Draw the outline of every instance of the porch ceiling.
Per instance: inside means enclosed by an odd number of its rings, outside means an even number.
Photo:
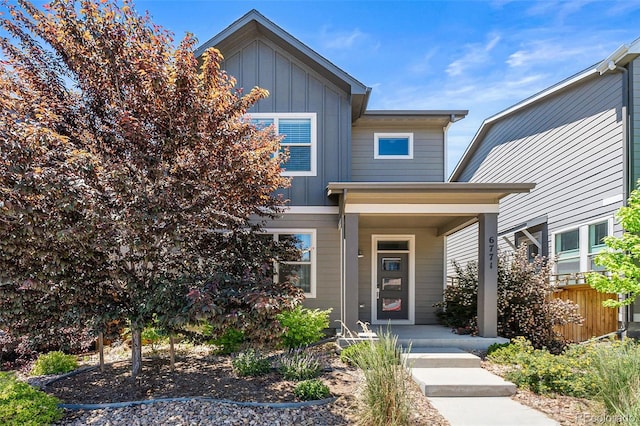
[[[448,235],[477,221],[478,215],[484,213],[498,213],[500,199],[513,193],[528,193],[536,185],[532,183],[454,183],[432,182],[334,182],[327,185],[327,195],[340,197],[341,213],[356,213],[360,215],[360,225],[364,227],[387,227],[391,225],[398,227],[436,227],[438,235]]]

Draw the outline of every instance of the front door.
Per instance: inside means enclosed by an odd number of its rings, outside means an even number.
[[[394,320],[409,320],[409,254],[400,252],[386,251],[377,255],[377,282],[376,295],[377,321]]]

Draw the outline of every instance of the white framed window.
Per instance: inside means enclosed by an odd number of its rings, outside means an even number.
[[[282,174],[285,176],[317,176],[317,113],[254,113],[248,115],[252,122],[261,127],[273,126],[275,133],[284,136],[281,142],[281,149],[289,151],[289,158],[283,166],[284,170]]]
[[[374,159],[413,159],[413,133],[374,133]]]
[[[305,297],[310,298],[316,298],[316,229],[273,229],[265,231],[269,234],[272,235],[275,241],[283,241],[287,240],[292,241],[298,249],[299,253],[295,258],[291,258],[284,261],[276,262],[274,266],[274,280],[277,282],[290,282],[304,290]]]
[[[571,274],[575,273],[602,270],[602,267],[595,265],[594,260],[595,256],[606,247],[603,241],[605,237],[613,234],[613,218],[604,218],[592,222],[586,223],[576,227],[562,230],[553,234],[552,242],[553,254],[556,259],[556,264],[555,266],[557,274]]]

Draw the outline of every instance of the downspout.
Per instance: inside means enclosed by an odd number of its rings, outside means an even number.
[[[608,64],[608,70],[622,73],[622,96],[621,115],[622,127],[623,149],[623,205],[627,207],[627,201],[631,191],[635,186],[636,182],[632,182],[633,175],[632,171],[633,167],[632,163],[633,159],[633,148],[628,128],[629,89],[629,71],[624,67],[617,65],[612,59]],[[623,315],[623,326],[621,332],[626,331],[628,322],[633,322],[634,302],[630,305],[625,305]]]

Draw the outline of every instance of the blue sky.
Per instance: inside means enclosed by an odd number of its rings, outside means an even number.
[[[448,168],[449,174],[484,119],[602,60],[623,43],[630,43],[640,36],[640,0],[508,1],[383,1],[317,0],[309,1],[275,0],[269,1],[223,0],[180,1],[176,0],[140,0],[135,2],[139,11],[149,10],[155,22],[174,32],[178,40],[189,30],[203,43],[254,7],[268,18],[363,83],[373,89],[368,109],[469,109],[468,117],[452,126],[449,132]]]

